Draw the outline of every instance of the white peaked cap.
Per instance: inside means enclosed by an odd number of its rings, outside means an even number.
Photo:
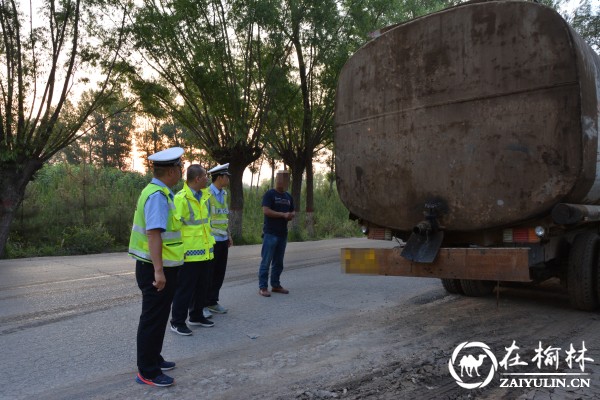
[[[226,163],[226,164],[219,165],[213,168],[208,171],[211,175],[221,175],[223,174],[231,176],[232,175],[228,172],[229,164],[230,163]]]
[[[180,159],[184,152],[183,148],[179,147],[173,147],[168,149],[158,152],[148,157],[148,159],[154,163],[154,165],[166,165],[164,166],[172,165],[176,165],[180,163]]]

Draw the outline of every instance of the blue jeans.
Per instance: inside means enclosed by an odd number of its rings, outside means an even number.
[[[280,287],[280,276],[282,272],[284,255],[287,242],[287,236],[281,237],[269,234],[264,234],[261,253],[262,260],[260,266],[258,275],[259,281],[259,288],[268,288],[269,273],[269,269],[271,266],[271,274],[270,281],[272,287]]]

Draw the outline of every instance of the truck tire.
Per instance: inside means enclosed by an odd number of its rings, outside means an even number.
[[[594,232],[585,232],[577,235],[574,239],[569,253],[567,277],[567,284],[570,302],[577,309],[589,311],[596,309],[598,305],[598,297],[596,292],[597,280],[597,272],[600,243],[600,237]]]
[[[460,281],[459,279],[446,279],[442,278],[441,281],[444,288],[448,293],[455,294],[464,294],[463,290],[461,286]]]
[[[490,281],[474,280],[467,280],[461,279],[460,284],[465,295],[472,297],[481,297],[486,296],[492,293],[494,287],[494,283]]]

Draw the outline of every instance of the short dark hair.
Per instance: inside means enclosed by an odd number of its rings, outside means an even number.
[[[161,178],[167,175],[167,173],[172,166],[173,168],[173,165],[155,165],[157,164],[153,165],[153,176],[157,178]]]
[[[188,182],[192,181],[198,177],[203,175],[206,174],[206,170],[198,164],[193,164],[188,167],[187,172],[187,180]]]

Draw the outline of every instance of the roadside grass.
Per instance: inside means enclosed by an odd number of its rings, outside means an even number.
[[[109,168],[63,164],[46,165],[36,176],[35,180],[28,185],[24,200],[17,210],[5,250],[4,258],[16,258],[44,256],[86,254],[127,250],[134,209],[139,194],[150,180],[152,176]],[[303,190],[301,203],[297,217],[297,224],[290,230],[289,241],[300,241],[342,237],[360,236],[359,226],[348,219],[348,212],[340,201],[335,187],[324,183],[324,178],[317,175],[315,186],[314,234],[310,235],[305,226],[305,190]],[[242,238],[236,238],[236,245],[261,243],[263,219],[261,203],[263,194],[270,188],[265,182],[258,188],[245,187]]]

